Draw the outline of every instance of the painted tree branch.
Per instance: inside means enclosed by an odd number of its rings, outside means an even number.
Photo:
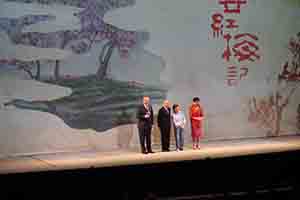
[[[100,65],[96,73],[97,74],[97,78],[100,80],[104,79],[107,75],[107,73],[109,62],[113,52],[114,46],[113,42],[112,41],[108,41],[103,47],[99,56],[99,61]]]
[[[37,77],[35,76],[34,76],[30,68],[27,64],[24,63],[19,65],[18,66],[19,69],[24,71],[25,72],[29,75],[31,79],[35,79]]]
[[[288,49],[290,54],[292,55],[291,60],[288,61],[283,65],[281,70],[278,74],[277,84],[275,89],[275,93],[269,96],[267,100],[263,97],[260,98],[260,105],[257,104],[257,98],[253,97],[249,104],[249,121],[267,125],[268,120],[270,122],[267,135],[270,136],[279,136],[281,129],[281,122],[283,117],[283,113],[285,109],[288,105],[292,97],[300,85],[300,33],[298,33],[296,38],[290,38],[289,45]],[[285,84],[283,88],[281,88],[283,84]],[[253,104],[253,108],[252,110],[251,104]]]
[[[137,106],[139,105],[143,95],[148,94],[152,99],[154,104],[159,103],[166,97],[166,90],[160,89],[155,87],[143,86],[136,87],[127,82],[114,81],[110,80],[104,80],[100,81],[96,79],[96,76],[89,76],[71,80],[60,80],[59,83],[63,86],[70,85],[74,92],[69,96],[50,101],[27,101],[20,99],[16,99],[9,102],[5,103],[6,107],[12,105],[22,109],[26,109],[50,113],[55,115],[62,119],[68,126],[78,129],[93,129],[97,131],[105,131],[114,127],[127,124],[135,123],[136,121],[135,115]],[[82,84],[83,82],[88,84]]]

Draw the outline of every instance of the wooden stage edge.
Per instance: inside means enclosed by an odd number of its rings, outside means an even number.
[[[296,151],[300,150],[300,136],[281,136],[283,137],[269,138],[249,139],[237,140],[203,142],[200,150],[194,150],[189,146],[185,147],[185,150],[180,152],[173,151],[169,152],[161,152],[157,149],[156,153],[144,155],[136,150],[126,150],[110,152],[98,152],[94,151],[84,152],[60,153],[48,154],[19,156],[0,159],[0,174],[22,173],[29,172],[36,172],[62,170],[82,169],[108,167],[114,167],[132,165],[151,164],[171,162],[195,160],[212,159],[241,156],[292,151]]]

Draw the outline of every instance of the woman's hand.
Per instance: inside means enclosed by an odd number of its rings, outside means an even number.
[[[204,117],[193,117],[192,119],[200,121],[204,119]]]
[[[185,123],[181,123],[180,127],[184,129],[185,125]]]

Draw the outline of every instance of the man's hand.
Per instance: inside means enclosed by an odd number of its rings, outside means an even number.
[[[149,118],[151,115],[152,114],[148,111],[145,116],[145,118]]]

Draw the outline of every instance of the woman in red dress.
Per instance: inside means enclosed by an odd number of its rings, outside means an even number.
[[[199,143],[200,141],[200,139],[203,135],[202,124],[203,118],[204,120],[203,110],[200,104],[200,99],[197,97],[195,97],[194,96],[192,105],[190,106],[189,113],[190,118],[191,122],[191,133],[193,141],[193,149],[200,149]]]

